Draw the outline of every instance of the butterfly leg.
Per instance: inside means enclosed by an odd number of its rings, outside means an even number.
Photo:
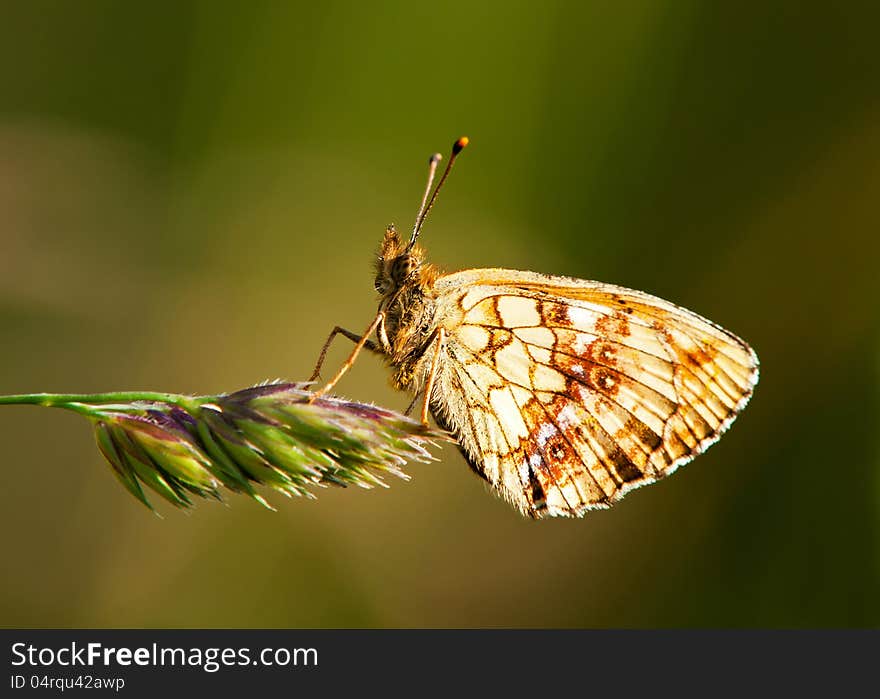
[[[378,313],[362,336],[358,340],[354,348],[348,358],[343,364],[331,380],[311,396],[310,402],[321,396],[331,390],[353,364],[361,350],[370,342],[369,338],[379,325],[384,319],[384,313]]]
[[[421,397],[421,393],[417,393],[414,397],[406,409],[403,414],[408,417],[413,410],[415,406],[419,401]]]
[[[425,388],[422,408],[421,413],[421,421],[423,425],[428,425],[428,416],[430,401],[439,366],[439,361],[446,337],[446,331],[441,328],[437,331],[435,350]]]
[[[320,375],[320,371],[322,367],[330,346],[336,335],[341,335],[356,343],[360,342],[363,337],[339,326],[335,326],[321,349],[315,368],[308,382],[313,382],[317,380]],[[382,354],[382,352],[376,344],[369,340],[364,343],[364,348],[375,353]]]

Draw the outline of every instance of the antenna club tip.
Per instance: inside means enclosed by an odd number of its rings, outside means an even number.
[[[454,142],[452,151],[455,156],[462,151],[469,143],[469,137],[463,136],[458,139]]]
[[[441,153],[433,153],[429,158],[429,164],[433,164],[437,163],[442,160],[443,157]]]

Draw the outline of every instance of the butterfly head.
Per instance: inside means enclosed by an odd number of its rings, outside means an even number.
[[[410,244],[401,240],[399,234],[394,226],[390,225],[386,230],[381,246],[380,253],[376,263],[376,273],[374,285],[377,292],[384,297],[394,296],[402,287],[419,282],[421,274],[424,252],[421,246]]]

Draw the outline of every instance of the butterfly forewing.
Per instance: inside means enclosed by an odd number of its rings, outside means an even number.
[[[431,401],[437,420],[454,431],[471,466],[512,503],[531,516],[557,515],[570,516],[612,504],[629,490],[667,475],[715,442],[747,403],[758,377],[758,359],[746,343],[703,317],[642,292],[595,282],[509,270],[489,269],[465,271],[440,277],[436,283],[438,323],[447,332],[446,354]]]

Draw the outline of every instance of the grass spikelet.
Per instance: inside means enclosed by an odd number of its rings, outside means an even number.
[[[314,399],[306,384],[273,382],[227,394],[195,397],[164,393],[38,394],[0,396],[0,404],[31,404],[72,410],[86,416],[93,424],[98,448],[125,489],[150,509],[149,490],[176,506],[183,508],[191,507],[194,497],[221,499],[223,490],[244,494],[270,507],[256,488],[260,486],[289,495],[313,497],[315,487],[333,486],[388,487],[382,478],[388,474],[408,480],[403,467],[410,461],[427,462],[434,459],[426,448],[438,440],[449,440],[448,435],[398,413],[373,406],[326,396]]]

